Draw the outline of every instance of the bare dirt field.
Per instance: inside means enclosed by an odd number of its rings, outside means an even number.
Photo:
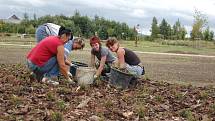
[[[146,54],[138,54],[146,68],[146,76],[138,81],[138,85],[134,88],[123,90],[119,90],[115,88],[108,83],[103,81],[94,85],[79,88],[77,84],[71,85],[61,80],[59,86],[47,85],[30,78],[30,73],[25,65],[26,57],[25,57],[30,48],[22,47],[13,47],[5,46],[0,49],[0,121],[29,120],[64,121],[138,121],[158,121],[162,120],[166,121],[203,120],[215,120],[215,87],[214,65],[215,58],[195,57],[189,57],[166,55]],[[90,54],[89,50],[73,51],[70,59],[87,63],[90,61]],[[188,84],[193,84],[201,87],[192,86]],[[183,83],[184,85],[176,83]]]
[[[215,86],[215,58],[199,57],[187,57],[170,55],[142,54],[138,54],[138,55],[141,59],[141,60],[144,65],[146,70],[146,74],[145,77],[153,80],[160,81],[164,81],[173,82],[197,85],[198,86],[211,85]],[[25,63],[26,59],[25,57],[30,48],[16,47],[18,48],[10,47],[12,48],[7,47],[3,47],[1,48],[0,49],[0,63],[7,64]],[[81,51],[76,51],[72,52],[70,59],[72,60],[79,61],[87,63],[89,63],[90,59],[90,54],[89,50],[83,50]]]

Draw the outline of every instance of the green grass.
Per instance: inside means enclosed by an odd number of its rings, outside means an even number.
[[[138,45],[139,46],[135,47],[134,41],[121,41],[121,46],[123,46],[131,49],[136,51],[151,52],[175,52],[180,51],[178,52],[193,53],[198,54],[211,55],[215,55],[215,46],[212,42],[208,42],[202,41],[204,42],[200,43],[200,48],[195,48],[195,44],[192,48],[192,46],[185,46],[171,45],[167,45],[161,44],[157,42],[143,41],[138,41]]]
[[[182,40],[157,40],[154,42],[142,40],[140,40],[139,42],[138,40],[138,45],[139,46],[135,47],[135,42],[133,41],[120,41],[121,46],[137,51],[150,52],[158,52],[167,53],[165,52],[174,53],[183,53],[194,54],[211,55],[215,55],[215,46],[213,42],[202,41],[196,42],[198,41]],[[13,44],[32,45],[29,47],[33,47],[34,46],[36,42],[35,38],[22,38],[15,36],[11,36],[9,37],[1,37],[0,40],[0,44]],[[91,49],[89,42],[89,39],[86,39],[85,49]],[[1,46],[8,47],[12,47],[10,46],[12,45],[0,45]],[[105,46],[105,42],[103,40],[102,45]],[[22,45],[22,48],[30,48],[28,47],[23,47]],[[17,46],[11,46],[13,47],[17,48],[16,47]],[[20,48],[21,47],[17,47],[18,48]]]

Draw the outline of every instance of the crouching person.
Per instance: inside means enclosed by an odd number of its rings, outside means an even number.
[[[120,69],[125,69],[130,73],[136,76],[144,75],[145,72],[144,67],[143,67],[139,58],[134,52],[126,48],[122,47],[120,47],[120,45],[117,39],[115,38],[109,38],[106,43],[106,45],[111,51],[116,53],[118,60],[117,64],[116,62],[116,67],[118,67]]]
[[[91,51],[91,64],[92,66],[96,66],[97,70],[95,75],[94,76],[95,81],[100,75],[105,76],[106,76],[106,73],[110,73],[110,67],[112,63],[116,60],[116,56],[115,58],[113,54],[112,54],[108,48],[102,46],[102,45],[99,38],[95,36],[90,39],[90,44],[92,48]],[[98,64],[95,60],[95,56],[98,60]]]
[[[27,64],[29,69],[36,75],[36,79],[39,81],[50,83],[56,85],[60,84],[57,81],[57,77],[60,71],[69,82],[73,83],[72,79],[70,78],[71,74],[72,73],[68,72],[68,66],[66,66],[65,58],[64,53],[64,45],[71,37],[71,30],[63,28],[65,29],[61,31],[58,36],[50,36],[46,38],[39,43],[28,53],[27,58]]]

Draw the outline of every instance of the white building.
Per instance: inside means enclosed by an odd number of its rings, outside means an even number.
[[[17,24],[21,22],[21,18],[20,20],[16,15],[13,15],[8,18],[6,19],[0,19],[1,20],[4,22],[9,23],[13,23]]]

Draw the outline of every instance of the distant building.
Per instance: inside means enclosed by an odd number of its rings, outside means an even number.
[[[6,19],[0,19],[1,20],[4,22],[9,23],[13,23],[17,24],[21,22],[21,20],[22,19],[18,18],[15,14]]]

